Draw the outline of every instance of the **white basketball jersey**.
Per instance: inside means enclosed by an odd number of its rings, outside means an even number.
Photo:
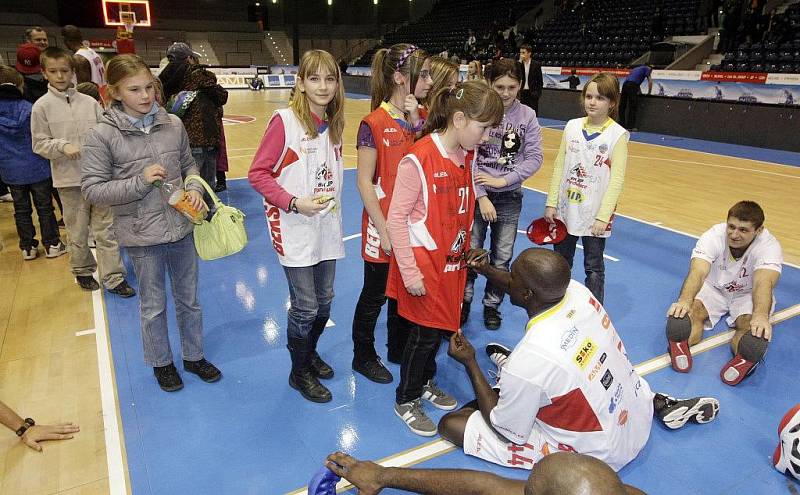
[[[737,260],[732,257],[727,242],[727,223],[721,223],[714,226],[703,234],[697,242],[692,254],[692,258],[701,258],[712,264],[711,270],[706,280],[712,286],[730,296],[751,292],[753,288],[753,275],[755,270],[762,269],[774,270],[780,273],[782,269],[782,249],[777,239],[765,228],[758,234],[742,256]]]
[[[264,201],[266,213],[273,245],[283,266],[296,267],[311,266],[323,261],[343,258],[345,253],[342,237],[341,195],[343,172],[341,145],[334,145],[330,142],[328,129],[322,130],[315,139],[309,137],[291,109],[281,109],[274,113],[280,115],[285,131],[285,141],[284,150],[275,168],[277,182],[288,192],[298,198],[317,195],[334,196],[329,209],[310,217],[297,213],[287,213],[279,208]]]
[[[105,75],[105,69],[104,64],[100,56],[93,50],[87,47],[83,47],[75,52],[76,55],[79,55],[85,58],[89,61],[91,68],[91,81],[98,85],[98,87],[104,87],[107,83]]]
[[[526,334],[510,355],[501,372],[499,402],[490,415],[493,427],[511,441],[524,445],[535,427],[544,434],[550,444],[599,458],[617,470],[635,458],[649,437],[653,411],[653,395],[647,382],[638,376],[628,358],[624,347],[603,307],[581,283],[572,280],[561,303],[528,321]]]
[[[612,163],[610,158],[616,143],[623,136],[627,139],[628,132],[614,121],[600,133],[588,135],[583,127],[584,118],[570,120],[565,127],[566,152],[557,208],[559,217],[564,221],[570,234],[576,236],[591,236],[591,227],[599,210],[610,179]],[[600,237],[610,237],[613,218],[613,214],[606,230]]]

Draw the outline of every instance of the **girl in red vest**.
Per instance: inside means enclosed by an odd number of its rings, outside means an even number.
[[[363,203],[361,256],[364,260],[364,283],[354,314],[352,332],[354,348],[353,369],[376,383],[389,383],[394,378],[381,362],[374,348],[374,331],[382,306],[386,301],[385,290],[392,248],[386,228],[386,216],[392,196],[398,163],[408,151],[425,122],[420,113],[419,100],[426,97],[430,86],[429,64],[425,52],[412,45],[402,43],[376,52],[372,64],[372,112],[363,119],[359,127],[357,143],[358,153],[357,183]],[[397,312],[397,301],[389,300],[387,317],[389,360],[399,364],[404,349],[407,330]]]
[[[431,98],[430,112],[423,132],[425,136],[416,142],[400,162],[387,220],[393,253],[391,258],[386,294],[397,301],[399,315],[409,322],[408,336],[402,358],[400,383],[396,391],[395,413],[416,433],[425,436],[436,435],[436,426],[426,415],[421,405],[421,399],[429,400],[437,409],[452,410],[457,406],[455,399],[438,388],[433,381],[436,370],[435,357],[443,336],[459,329],[460,306],[466,279],[465,255],[469,248],[475,201],[471,169],[475,147],[488,137],[488,129],[499,124],[503,115],[503,105],[499,95],[481,81],[467,81],[442,89]]]

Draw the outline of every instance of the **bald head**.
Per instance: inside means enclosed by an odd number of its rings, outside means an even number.
[[[537,300],[541,303],[553,303],[563,298],[570,281],[571,273],[568,263],[563,256],[549,249],[537,248],[530,248],[523,251],[513,263],[512,270],[514,278],[519,278],[519,282],[527,289],[531,290]]]
[[[568,452],[556,452],[545,457],[534,466],[525,488],[525,495],[626,495],[626,489],[617,474],[605,463],[591,456]]]

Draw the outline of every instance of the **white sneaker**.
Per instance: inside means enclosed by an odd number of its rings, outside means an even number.
[[[65,245],[61,242],[56,245],[50,246],[46,249],[46,258],[54,258],[58,257],[67,253],[67,249]]]
[[[3,195],[0,195],[0,202],[13,202],[13,199],[11,194],[9,193],[7,193]]]
[[[490,343],[486,346],[485,351],[490,360],[497,366],[499,372],[507,360],[512,350],[501,344],[497,343]]]
[[[32,248],[22,250],[22,255],[24,260],[32,260],[37,258],[38,256],[38,248],[36,247],[30,247]]]

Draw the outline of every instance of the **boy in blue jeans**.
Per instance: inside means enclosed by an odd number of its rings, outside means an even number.
[[[47,258],[53,258],[66,254],[66,248],[60,239],[51,197],[52,191],[52,183],[49,162],[32,152],[30,126],[31,104],[23,98],[23,77],[11,66],[0,66],[0,175],[8,186],[13,199],[15,220],[19,240],[19,244],[24,260],[34,260],[38,255],[38,241],[35,237],[36,232],[33,224],[31,197],[36,208],[39,220],[41,238]]]

